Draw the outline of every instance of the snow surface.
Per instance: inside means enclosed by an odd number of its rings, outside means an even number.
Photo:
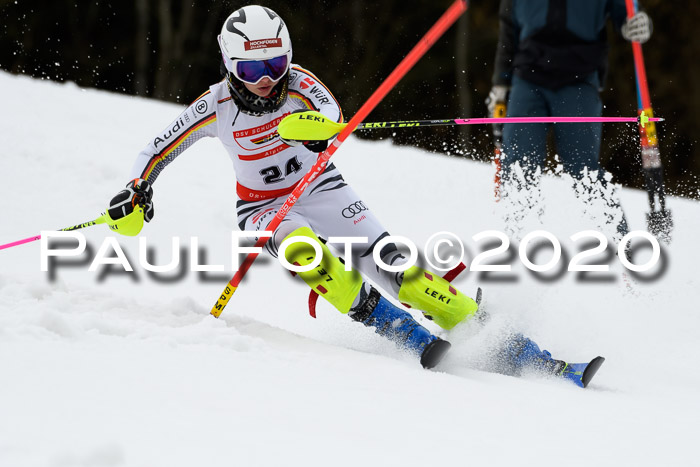
[[[480,333],[464,325],[447,336],[454,344],[451,354],[435,371],[424,371],[414,359],[320,301],[316,321],[306,314],[307,288],[267,257],[258,261],[218,321],[208,313],[230,275],[230,232],[235,229],[234,178],[227,155],[216,140],[201,141],[168,167],[155,186],[156,218],[143,231],[162,265],[169,257],[171,236],[198,237],[210,264],[225,264],[227,273],[211,273],[208,282],[191,272],[167,284],[147,275],[138,263],[138,238],[118,238],[137,272],[131,274],[88,273],[88,263],[59,269],[53,281],[39,269],[39,243],[0,250],[0,466],[143,466],[400,465],[692,465],[695,461],[700,377],[696,367],[700,327],[697,235],[700,230],[699,203],[676,198],[668,200],[676,223],[672,245],[664,249],[665,270],[646,281],[623,280],[618,258],[609,256],[607,280],[583,281],[570,271],[550,280],[539,280],[514,257],[512,281],[490,281],[471,271],[454,281],[468,295],[482,285],[492,320]],[[179,106],[0,73],[1,223],[0,244],[94,219],[124,185],[136,153],[181,110]],[[421,247],[434,232],[447,231],[459,234],[473,258],[479,244],[470,238],[483,230],[504,230],[501,208],[492,201],[490,165],[351,138],[334,157],[335,163],[393,234],[410,237]],[[608,359],[588,389],[582,390],[569,383],[530,375],[518,379],[479,370],[486,348],[506,329],[519,329],[560,358],[584,362],[599,354]],[[565,180],[548,176],[543,183],[545,214],[535,227],[555,233],[571,256],[577,252],[568,236],[595,227]],[[624,189],[620,196],[633,230],[645,228],[646,194]],[[111,232],[101,225],[82,230],[95,250]],[[641,251],[638,263],[650,254]]]

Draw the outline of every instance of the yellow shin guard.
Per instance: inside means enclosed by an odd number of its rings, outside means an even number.
[[[464,320],[472,317],[478,309],[478,304],[452,286],[445,279],[415,266],[411,266],[405,273],[398,297],[400,301],[422,311],[428,317],[441,327],[448,330]]]
[[[305,237],[320,245],[323,256],[320,264],[310,271],[297,273],[310,287],[327,300],[342,313],[348,313],[356,296],[359,292],[362,285],[362,279],[359,273],[355,271],[345,271],[345,266],[330,251],[327,246],[320,241],[309,227],[300,227],[287,236],[285,240],[297,236]],[[289,263],[300,266],[306,266],[314,262],[316,255],[314,248],[306,242],[298,241],[285,248],[284,256]]]

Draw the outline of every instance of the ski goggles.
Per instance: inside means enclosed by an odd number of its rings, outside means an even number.
[[[265,77],[269,77],[273,81],[277,81],[283,77],[287,72],[289,67],[289,63],[288,54],[265,60],[242,60],[236,59],[232,60],[232,67],[231,71],[238,80],[251,84],[256,84]]]
[[[235,76],[239,80],[251,84],[256,84],[265,77],[269,77],[273,81],[277,81],[283,77],[287,72],[289,68],[291,59],[291,51],[281,56],[263,60],[250,60],[230,58],[225,54],[221,42],[221,36],[218,37],[222,52],[222,56],[227,70]]]

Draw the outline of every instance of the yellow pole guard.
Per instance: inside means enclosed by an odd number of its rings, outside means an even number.
[[[137,236],[143,228],[144,222],[144,211],[142,207],[136,206],[130,214],[116,220],[112,219],[108,212],[103,215],[104,221],[112,231],[114,231],[122,235],[129,236]]]
[[[345,128],[346,124],[334,122],[317,111],[305,111],[293,113],[282,119],[277,130],[281,138],[289,140],[306,141],[328,140]]]
[[[501,101],[495,103],[494,113],[493,117],[496,118],[505,118],[507,114],[507,108],[505,102],[499,102]]]
[[[650,108],[644,110],[640,115],[640,123],[644,130],[644,134],[641,136],[647,141],[643,141],[644,144],[650,146],[658,146],[658,141],[656,129],[655,122],[649,120],[649,118],[653,117],[653,110]]]
[[[219,318],[223,310],[227,304],[229,300],[237,288],[232,286],[229,284],[222,293],[218,299],[215,305],[210,312],[214,317]]]

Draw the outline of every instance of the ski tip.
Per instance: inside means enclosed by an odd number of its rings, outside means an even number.
[[[606,358],[599,356],[592,360],[586,367],[581,378],[582,387],[585,388],[589,385],[590,382],[604,362]]]
[[[422,354],[420,360],[421,365],[426,369],[434,368],[443,358],[452,345],[448,342],[439,338],[427,344]]]

